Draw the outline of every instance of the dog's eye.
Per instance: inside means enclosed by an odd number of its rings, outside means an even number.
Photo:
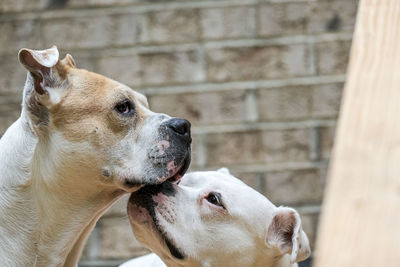
[[[207,195],[206,199],[208,202],[214,205],[219,206],[223,208],[225,208],[223,204],[222,203],[221,198],[221,194],[216,192],[211,192]]]
[[[120,102],[115,106],[115,110],[119,113],[124,115],[128,115],[132,113],[133,113],[134,108],[133,103],[129,100],[125,100],[121,102]]]

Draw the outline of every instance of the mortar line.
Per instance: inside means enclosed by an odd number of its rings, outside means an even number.
[[[343,83],[346,77],[343,73],[342,75],[311,76],[307,76],[291,78],[281,79],[260,80],[252,81],[233,81],[218,83],[208,83],[186,84],[181,84],[168,86],[152,87],[138,87],[130,84],[130,86],[136,90],[149,96],[154,95],[189,93],[194,93],[219,92],[237,90],[253,90],[260,89],[277,88],[291,86],[313,85],[337,83]]]

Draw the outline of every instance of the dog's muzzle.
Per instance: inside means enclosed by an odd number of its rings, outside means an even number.
[[[164,128],[165,132],[166,139],[169,140],[170,145],[169,152],[167,149],[167,154],[171,155],[166,157],[172,159],[167,165],[168,176],[174,176],[174,177],[167,179],[172,182],[177,181],[183,176],[189,167],[191,159],[191,145],[192,139],[190,130],[191,126],[190,122],[184,119],[176,118],[172,118],[161,125],[161,129]]]

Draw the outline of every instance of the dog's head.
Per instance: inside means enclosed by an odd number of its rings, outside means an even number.
[[[190,161],[190,123],[184,119],[172,118],[164,114],[155,113],[150,110],[145,96],[120,83],[100,75],[76,67],[74,60],[69,54],[60,61],[58,49],[54,46],[49,49],[40,51],[27,49],[22,49],[19,53],[19,60],[29,72],[24,91],[23,111],[39,141],[35,153],[48,162],[43,166],[54,166],[40,170],[45,178],[59,175],[72,180],[76,187],[82,186],[83,191],[86,184],[116,187],[129,192],[136,190],[144,184],[157,184],[169,179],[178,180],[188,168]]]
[[[132,194],[128,206],[128,213],[135,235],[140,242],[155,252],[170,266],[271,266],[280,260],[285,260],[289,263],[304,260],[310,255],[310,249],[307,237],[302,229],[299,214],[291,208],[282,207],[278,208],[262,195],[231,175],[226,169],[211,172],[197,172],[186,174],[179,185],[167,183],[158,186],[146,187]]]

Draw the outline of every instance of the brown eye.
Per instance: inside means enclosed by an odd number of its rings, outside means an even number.
[[[207,195],[206,199],[208,202],[216,206],[221,206],[219,207],[225,208],[223,204],[222,203],[221,198],[221,194],[220,194],[216,192],[211,192]]]
[[[133,103],[129,100],[125,100],[119,103],[115,106],[115,110],[119,113],[123,115],[127,115],[132,114],[134,109],[133,107]]]

